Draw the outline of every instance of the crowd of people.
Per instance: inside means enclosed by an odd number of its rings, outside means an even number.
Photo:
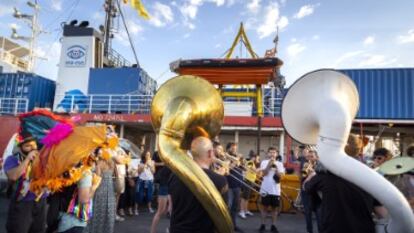
[[[295,160],[299,163],[302,172],[301,177],[301,189],[300,193],[302,202],[304,206],[307,233],[314,233],[313,220],[313,216],[315,216],[317,228],[317,232],[324,233],[354,233],[363,232],[372,233],[376,232],[376,223],[386,223],[389,216],[386,208],[374,198],[359,187],[328,171],[318,160],[318,152],[313,148],[305,146],[301,146]],[[373,152],[372,156],[362,156],[362,148],[353,143],[357,137],[356,135],[351,135],[346,149],[347,155],[377,171],[381,165],[393,158],[392,152],[385,148],[378,148]],[[394,176],[386,176],[404,195],[414,211],[414,174],[411,172]],[[414,145],[408,148],[406,156],[413,157]],[[366,160],[370,157],[370,161]]]
[[[154,214],[150,232],[156,233],[160,218],[166,215],[170,216],[170,226],[167,230],[172,233],[202,232],[209,233],[215,231],[211,218],[201,204],[188,188],[162,161],[156,151],[153,155],[142,146],[141,158],[132,158],[129,151],[118,147],[112,151],[111,159],[104,159],[106,151],[98,147],[93,153],[93,159],[87,160],[88,169],[83,170],[76,182],[52,194],[43,193],[36,195],[29,190],[30,185],[31,163],[39,153],[35,139],[28,137],[19,143],[17,152],[6,159],[4,168],[11,185],[9,191],[10,203],[6,227],[9,233],[25,233],[62,232],[69,233],[88,232],[92,233],[105,232],[110,233],[114,232],[115,221],[123,221],[127,215],[132,216],[139,215],[139,209],[147,209],[149,213]],[[245,157],[238,152],[238,145],[233,142],[228,143],[225,148],[218,142],[199,136],[192,141],[190,153],[197,165],[201,167],[212,181],[226,202],[231,216],[235,232],[244,232],[237,222],[254,214],[247,208],[253,192],[259,193],[261,223],[258,227],[258,232],[264,232],[268,229],[272,232],[278,232],[277,225],[278,209],[281,199],[281,178],[286,172],[278,151],[275,147],[269,147],[263,160],[253,150]],[[343,233],[375,232],[374,220],[387,218],[387,211],[384,206],[360,188],[328,171],[318,160],[318,151],[308,146],[300,146],[299,151],[294,159],[300,168],[301,185],[300,194],[303,205],[307,232],[314,233],[313,215],[315,215],[318,233]],[[413,173],[402,174],[398,182],[394,182],[407,198],[412,207],[414,207],[414,196]],[[392,158],[392,154],[385,147],[374,150],[372,168],[375,169]],[[363,159],[354,153],[348,155],[364,163]],[[414,147],[407,151],[409,156],[414,156]],[[153,203],[154,191],[157,195],[157,204]]]

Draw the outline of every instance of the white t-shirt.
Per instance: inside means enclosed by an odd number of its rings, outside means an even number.
[[[273,178],[274,174],[275,174],[276,168],[270,168],[269,173],[265,176],[263,178],[261,185],[260,192],[261,194],[274,195],[280,196],[281,190],[280,183],[276,183]],[[279,172],[280,173],[285,173],[285,169],[282,163],[278,161],[275,161],[276,165]],[[268,158],[267,160],[263,160],[260,165],[260,170],[263,171],[265,170],[270,160]]]
[[[141,173],[140,172],[139,179],[144,180],[153,180],[154,178],[154,176],[149,165],[148,166],[147,165]],[[151,161],[151,165],[155,162]],[[144,164],[140,164],[140,166],[144,166]]]

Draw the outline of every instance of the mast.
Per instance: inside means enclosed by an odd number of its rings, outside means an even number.
[[[110,50],[112,46],[112,40],[113,36],[112,34],[113,20],[116,16],[117,9],[113,0],[106,0],[104,6],[106,14],[105,20],[104,33],[104,57],[108,57]]]
[[[37,0],[35,0],[34,3],[30,1],[27,2],[27,5],[32,8],[33,8],[34,12],[33,15],[25,14],[21,13],[20,11],[15,8],[14,9],[14,13],[13,15],[15,18],[25,20],[28,24],[31,30],[31,34],[30,37],[20,36],[17,34],[17,30],[16,28],[12,28],[12,38],[15,39],[19,40],[23,40],[29,43],[29,57],[28,66],[27,70],[30,72],[33,72],[35,66],[36,58],[35,50],[37,42],[37,38],[42,31],[40,26],[38,23],[38,17],[40,9],[40,5],[39,5]]]

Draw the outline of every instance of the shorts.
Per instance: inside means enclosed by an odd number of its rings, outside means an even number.
[[[168,195],[168,186],[160,185],[159,188],[158,192],[158,196],[162,197],[160,196],[163,196],[164,197]]]
[[[280,196],[272,195],[267,195],[263,197],[261,197],[261,204],[264,206],[269,206],[274,208],[279,207],[280,201]]]
[[[244,200],[249,200],[251,195],[251,189],[247,187],[244,184],[241,188],[241,198],[246,199]],[[247,186],[248,185],[250,185],[252,184],[248,181],[246,181]]]

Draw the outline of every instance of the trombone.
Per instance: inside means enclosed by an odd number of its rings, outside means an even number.
[[[237,174],[239,176],[244,177],[243,172],[240,171],[234,167],[231,167],[231,161],[226,161],[216,158],[213,165],[215,169],[218,169],[218,166],[222,167],[226,169],[225,175],[232,177],[234,179],[239,182],[244,186],[249,189],[261,195],[261,196],[265,196],[267,194],[260,193],[260,184],[256,183],[256,181],[254,182],[248,182],[242,178],[243,179],[241,179],[235,175],[230,173],[230,170]],[[257,173],[256,171],[250,168],[249,167],[250,171]],[[233,161],[237,160],[237,162],[239,162],[238,160],[239,159],[235,158],[231,160]],[[233,157],[234,156],[228,155],[229,157]]]

